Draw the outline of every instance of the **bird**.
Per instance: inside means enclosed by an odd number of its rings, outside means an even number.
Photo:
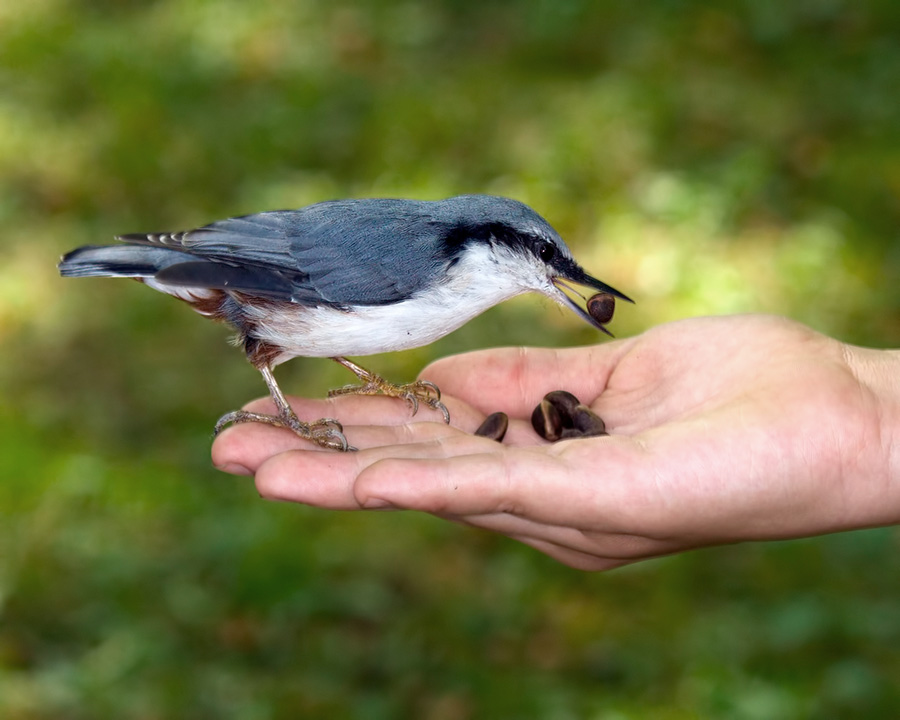
[[[354,373],[361,383],[332,390],[329,395],[384,395],[407,400],[414,415],[421,402],[451,420],[437,385],[425,380],[395,385],[347,358],[403,350],[426,345],[442,337],[498,303],[527,292],[540,293],[573,310],[578,316],[607,334],[612,334],[563,290],[584,297],[573,286],[584,286],[633,303],[629,297],[585,272],[557,232],[539,213],[518,200],[490,195],[470,194],[435,200],[368,198],[323,201],[294,210],[274,210],[229,218],[187,231],[125,234],[115,237],[119,244],[81,246],[64,255],[57,266],[62,277],[128,277],[185,302],[202,315],[231,325],[250,363],[261,372],[277,411],[271,415],[243,410],[228,412],[215,425],[215,434],[234,423],[257,422],[285,428],[323,448],[353,451],[336,419],[301,420],[286,399],[272,373],[276,366],[297,356],[331,358]]]

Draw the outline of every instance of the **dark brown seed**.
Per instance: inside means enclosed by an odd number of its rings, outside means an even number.
[[[560,438],[563,427],[562,418],[559,411],[555,405],[545,398],[534,409],[531,419],[534,430],[543,438],[553,443]]]
[[[501,443],[508,429],[508,417],[506,413],[502,412],[494,412],[486,417],[474,434],[480,436],[495,440]]]
[[[612,320],[615,309],[615,298],[612,294],[600,292],[590,297],[587,301],[587,310],[590,316],[599,324],[604,325],[608,323]]]
[[[557,390],[546,394],[532,414],[532,424],[536,432],[543,438],[552,442],[563,439],[594,437],[607,435],[604,421],[589,407],[583,404],[572,393],[562,390]]]
[[[580,432],[581,436],[586,437],[593,437],[607,435],[605,424],[603,420],[587,406],[579,404],[575,409],[572,415],[573,427]]]
[[[572,427],[571,417],[576,408],[580,403],[577,397],[571,393],[563,390],[557,390],[546,394],[543,399],[554,406],[560,414],[563,427]]]

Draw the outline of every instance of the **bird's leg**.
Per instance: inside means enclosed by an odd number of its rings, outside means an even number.
[[[277,414],[269,415],[241,410],[231,412],[221,417],[216,424],[214,433],[218,434],[228,424],[248,422],[258,422],[292,430],[297,435],[322,447],[344,451],[355,450],[348,443],[340,423],[333,419],[325,418],[309,423],[301,421],[290,406],[275,380],[272,370],[268,365],[262,365],[259,369],[265,380],[277,410]]]
[[[363,368],[344,357],[336,356],[331,358],[351,371],[360,379],[362,385],[350,385],[329,391],[329,397],[348,394],[381,395],[404,399],[410,406],[414,415],[417,411],[420,402],[442,413],[445,422],[450,423],[449,411],[441,401],[441,394],[439,388],[433,383],[424,380],[420,380],[410,383],[399,385],[388,382],[384,378]]]

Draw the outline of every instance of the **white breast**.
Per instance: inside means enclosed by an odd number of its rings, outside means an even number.
[[[451,332],[494,305],[529,290],[543,291],[548,284],[545,275],[538,277],[535,273],[536,268],[526,266],[516,257],[497,254],[486,247],[468,249],[438,288],[422,292],[403,302],[380,306],[363,306],[349,312],[325,307],[312,308],[295,305],[247,309],[247,319],[256,324],[254,337],[284,349],[284,355],[278,357],[275,365],[296,356],[327,357],[341,355],[358,356],[413,348],[430,343]]]

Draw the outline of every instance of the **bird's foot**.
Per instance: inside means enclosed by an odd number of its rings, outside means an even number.
[[[435,384],[425,380],[421,380],[405,384],[394,384],[373,373],[369,373],[364,376],[359,376],[363,383],[359,385],[349,385],[329,391],[329,397],[351,394],[368,395],[383,395],[402,399],[406,401],[415,415],[421,403],[438,411],[442,414],[445,423],[450,423],[450,417],[448,409],[441,401],[441,392]]]
[[[270,415],[238,410],[226,414],[219,419],[214,429],[217,436],[227,425],[248,422],[257,422],[288,429],[303,439],[308,440],[323,448],[345,451],[351,451],[357,449],[349,444],[343,432],[342,425],[336,420],[329,418],[325,418],[309,423],[301,421],[292,410],[275,415]]]

